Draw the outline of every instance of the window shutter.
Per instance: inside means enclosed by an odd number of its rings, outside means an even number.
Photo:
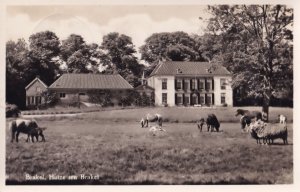
[[[177,93],[175,93],[175,105],[177,105]]]
[[[206,77],[204,81],[204,85],[203,89],[206,90],[207,88],[207,80]]]
[[[177,79],[175,79],[175,90],[177,90]]]
[[[215,101],[214,94],[214,93],[212,93],[212,105],[214,105],[214,99]]]
[[[212,90],[214,90],[214,79],[212,77]]]

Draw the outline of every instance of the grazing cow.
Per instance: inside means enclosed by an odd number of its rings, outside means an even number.
[[[11,142],[13,142],[15,138],[17,143],[18,142],[18,138],[20,133],[23,133],[28,135],[26,142],[28,142],[31,136],[32,142],[34,142],[34,136],[38,142],[38,136],[41,136],[43,141],[45,142],[45,138],[43,134],[43,130],[47,129],[46,128],[42,128],[38,126],[37,122],[33,120],[19,119],[18,119],[11,121],[9,127],[12,135],[11,136]]]
[[[166,130],[161,127],[153,126],[151,126],[149,130],[149,131],[153,136],[157,136],[156,135],[158,131],[166,132]]]
[[[279,115],[278,116],[278,120],[280,124],[286,124],[287,122],[287,117],[281,114]]]
[[[205,122],[204,118],[201,118],[198,122],[197,120],[197,125],[199,130],[201,131],[199,132],[202,132],[202,128],[205,123]]]
[[[151,122],[157,122],[157,123],[161,128],[162,126],[162,122],[163,120],[162,115],[158,114],[154,114],[154,115],[148,113],[145,117],[142,118],[140,122],[141,122],[141,124],[142,128],[147,127],[148,127],[148,123]]]
[[[260,120],[258,119],[262,120],[262,116],[263,117],[261,112],[257,111],[252,111],[240,109],[237,109],[235,116],[241,115],[242,116],[247,116],[252,119],[255,118],[256,120]]]
[[[211,132],[214,130],[214,127],[218,133],[219,131],[220,124],[216,116],[214,115],[216,114],[209,114],[206,120],[207,127],[207,131],[209,131],[210,128]]]

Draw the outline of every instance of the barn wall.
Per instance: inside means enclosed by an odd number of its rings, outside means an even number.
[[[83,102],[89,102],[89,98],[87,92],[89,91],[87,90],[79,90],[81,89],[75,90],[66,90],[62,89],[60,90],[55,90],[57,96],[60,102],[58,103],[60,104],[67,105],[78,102],[78,101]],[[121,96],[119,95],[125,94],[126,90],[112,90],[111,95],[111,100],[114,105],[118,105],[119,101],[117,98]],[[60,97],[61,92],[65,94],[65,97]],[[85,93],[85,95],[79,95],[79,93]]]
[[[26,107],[33,107],[37,105],[38,99],[40,99],[41,103],[41,104],[45,102],[44,98],[42,97],[41,96],[42,93],[47,90],[47,86],[46,88],[40,81],[36,80],[27,90],[26,88]]]
[[[35,81],[26,91],[26,96],[35,96],[39,95],[37,96],[42,95],[40,94],[48,89],[39,81]],[[40,91],[37,90],[39,87]]]

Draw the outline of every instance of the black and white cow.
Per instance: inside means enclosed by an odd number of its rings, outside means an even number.
[[[147,127],[148,127],[148,123],[151,122],[157,122],[158,126],[162,127],[162,124],[163,120],[162,115],[158,114],[147,114],[146,116],[142,118],[140,122],[142,127],[142,128]]]
[[[45,142],[45,138],[43,134],[43,130],[47,129],[46,128],[42,128],[38,126],[37,122],[34,120],[21,119],[17,119],[12,121],[11,121],[9,125],[9,128],[11,132],[11,142],[13,142],[15,138],[17,143],[18,142],[18,138],[20,133],[23,133],[28,135],[26,142],[28,142],[31,136],[32,142],[34,142],[34,136],[38,142],[38,137],[41,136],[43,141]]]

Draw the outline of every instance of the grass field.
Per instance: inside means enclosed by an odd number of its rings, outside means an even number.
[[[238,122],[239,118],[234,117],[234,108],[228,110],[212,109],[176,108],[153,108],[149,109],[139,109],[104,111],[81,115],[77,117],[67,118],[38,118],[39,125],[49,127],[45,132],[46,143],[26,143],[24,134],[18,143],[10,143],[10,136],[7,128],[6,149],[6,184],[13,184],[289,184],[293,183],[293,130],[292,117],[292,109],[284,108],[271,108],[270,120],[274,120],[278,112],[289,116],[288,132],[289,145],[282,145],[282,140],[276,140],[275,145],[257,145],[255,140],[251,138],[249,134],[241,132]],[[145,129],[140,128],[138,120],[147,111],[154,111],[162,113],[169,120],[162,125],[167,131],[153,136]],[[210,112],[216,113],[221,122],[221,132],[199,132],[194,122],[196,118]]]

